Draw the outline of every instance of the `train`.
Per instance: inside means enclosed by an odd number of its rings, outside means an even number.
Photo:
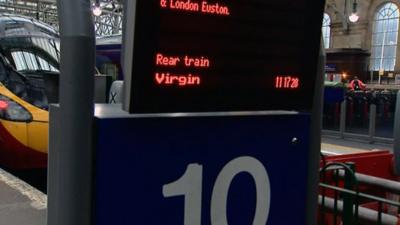
[[[49,104],[58,103],[59,92],[60,62],[60,39],[58,31],[52,27],[33,18],[12,14],[0,13],[0,167],[14,170],[37,169],[47,168],[49,117]],[[107,102],[107,93],[113,80],[123,79],[122,71],[120,63],[121,41],[121,34],[97,39],[97,54],[96,59],[98,72],[95,77],[95,102]]]
[[[48,25],[31,18],[12,14],[0,14],[0,166],[12,169],[47,168],[49,109],[49,104],[58,102],[58,90],[60,47],[59,34],[55,29]]]

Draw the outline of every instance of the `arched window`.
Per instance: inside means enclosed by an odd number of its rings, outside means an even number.
[[[328,14],[326,13],[324,13],[323,24],[322,28],[322,32],[325,48],[329,48],[330,44],[330,30],[331,20]]]
[[[394,69],[396,58],[397,43],[399,20],[399,9],[395,4],[391,3],[387,3],[382,6],[378,10],[375,15],[373,27],[372,40],[371,49],[372,55],[371,53],[370,69],[376,71],[380,70],[389,71],[393,71]]]

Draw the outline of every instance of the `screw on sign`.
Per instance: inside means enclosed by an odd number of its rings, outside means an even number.
[[[211,200],[211,225],[228,225],[227,212],[228,191],[235,176],[240,173],[245,172],[251,175],[255,182],[257,195],[256,208],[252,225],[265,225],[267,221],[270,205],[270,184],[268,174],[263,164],[255,158],[247,156],[235,158],[225,165],[218,175],[214,184]],[[199,164],[189,164],[184,174],[177,180],[162,187],[163,197],[171,197],[184,195],[185,199],[184,204],[184,225],[201,225],[202,192],[203,166]]]

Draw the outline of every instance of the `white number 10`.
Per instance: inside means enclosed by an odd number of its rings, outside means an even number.
[[[252,225],[265,225],[268,218],[270,203],[270,184],[268,174],[262,163],[258,160],[252,157],[244,156],[235,159],[226,164],[217,177],[213,188],[211,200],[211,225],[228,225],[227,214],[227,202],[229,189],[234,177],[240,173],[245,172],[249,173],[254,179],[256,187],[256,209]],[[184,225],[201,225],[201,208],[203,167],[199,164],[189,164],[183,176],[174,182],[164,185],[162,190],[164,197],[169,197],[185,195],[184,220]]]

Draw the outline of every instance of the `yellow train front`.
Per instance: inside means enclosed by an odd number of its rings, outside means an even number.
[[[6,14],[0,14],[0,166],[12,169],[22,169],[43,168],[47,167],[49,104],[58,102],[59,58],[59,38],[57,32],[49,26],[30,18]]]

